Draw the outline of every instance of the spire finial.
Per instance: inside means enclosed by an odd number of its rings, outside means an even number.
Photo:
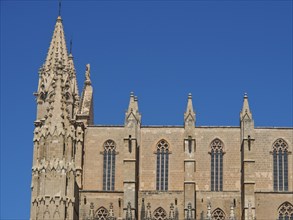
[[[72,54],[72,39],[71,37],[70,44],[70,53],[68,54]]]
[[[58,16],[61,16],[61,0],[59,0],[59,6],[58,10],[59,8],[58,12]]]
[[[195,124],[195,113],[193,109],[192,98],[192,94],[190,93],[189,92],[188,97],[186,112],[184,114],[184,125],[187,126],[194,126]]]

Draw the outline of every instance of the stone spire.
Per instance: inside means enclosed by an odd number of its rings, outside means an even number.
[[[169,220],[174,220],[175,218],[174,204],[172,202],[170,205],[169,218]]]
[[[34,94],[37,96],[38,107],[38,111],[37,119],[41,120],[49,115],[48,114],[47,110],[50,104],[49,101],[57,101],[51,99],[56,93],[56,83],[59,76],[60,75],[61,86],[62,90],[62,102],[66,102],[67,106],[63,106],[66,112],[65,116],[74,120],[79,103],[79,94],[77,85],[76,74],[72,54],[68,55],[65,38],[61,16],[59,15],[56,22],[52,38],[47,55],[44,63],[39,71],[39,77],[38,92]]]
[[[229,220],[235,220],[235,216],[234,207],[234,203],[232,202],[230,206],[230,213]]]
[[[65,40],[65,36],[63,28],[62,19],[60,15],[59,15],[56,22],[55,27],[50,45],[44,66],[46,71],[48,70],[52,70],[53,68],[60,59],[64,64],[67,64],[68,60],[68,54]]]
[[[84,88],[83,88],[81,100],[80,105],[80,109],[78,114],[78,118],[86,119],[85,122],[86,126],[87,125],[93,124],[93,88],[91,84],[90,73],[91,75],[90,64],[87,64],[86,66],[85,77]]]
[[[240,120],[242,121],[244,119],[251,119],[252,121],[252,114],[249,107],[247,92],[246,94],[245,92],[244,97],[242,111],[240,113]]]
[[[186,112],[184,114],[184,123],[185,127],[188,126],[195,126],[195,113],[193,109],[192,98],[192,94],[190,93],[189,92],[187,105]]]
[[[144,198],[142,198],[141,211],[140,219],[141,218],[143,220],[145,219],[146,215],[145,207]]]
[[[149,202],[147,205],[147,210],[145,219],[147,220],[151,220],[152,218],[151,206]]]
[[[139,113],[138,104],[138,100],[136,96],[135,97],[133,92],[131,92],[130,97],[130,99],[128,109],[125,116],[125,126],[132,124],[132,123],[139,124],[141,123],[141,114]]]
[[[243,105],[242,109],[240,113],[240,119],[241,133],[241,137],[244,139],[248,138],[253,139],[254,135],[254,121],[249,107],[248,98],[247,94],[245,92],[244,96]],[[252,141],[249,141],[249,146],[251,142]]]
[[[212,218],[211,213],[211,204],[212,203],[208,202],[207,209],[207,214],[206,219],[209,220]]]
[[[66,219],[73,219],[74,215],[78,215],[78,203],[75,202],[76,197],[75,182],[80,186],[77,176],[80,172],[82,163],[75,163],[78,161],[76,152],[82,151],[83,139],[77,136],[79,127],[76,123],[76,115],[79,103],[79,98],[75,71],[72,54],[68,56],[61,17],[59,15],[57,19],[53,35],[45,62],[39,71],[39,79],[38,90],[35,94],[37,98],[37,119],[35,123],[34,152],[34,156],[32,174],[32,192],[31,219],[56,219],[64,213],[66,213]]]

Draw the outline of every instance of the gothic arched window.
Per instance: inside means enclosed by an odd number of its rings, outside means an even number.
[[[274,142],[273,147],[273,166],[274,186],[274,191],[288,191],[288,146],[286,142],[282,139],[279,139]]]
[[[165,191],[168,190],[168,176],[169,156],[169,145],[167,141],[163,140],[162,140],[158,142],[157,147],[157,158],[156,177],[156,189],[159,190]]]
[[[216,139],[212,141],[211,146],[211,191],[223,191],[223,144],[221,140],[217,139]]]
[[[279,214],[278,219],[281,220],[293,220],[293,208],[292,204],[288,202],[285,202],[279,207],[278,212],[278,216]]]
[[[108,210],[106,208],[102,207],[101,207],[96,211],[95,218],[93,219],[98,220],[107,220],[108,214]]]
[[[103,162],[103,190],[112,191],[114,190],[115,182],[115,161],[116,151],[115,153],[116,146],[115,142],[112,140],[108,140],[104,143]]]
[[[212,220],[224,220],[225,218],[225,213],[219,208],[218,208],[214,210],[212,214]]]
[[[154,218],[154,220],[167,220],[167,214],[165,210],[161,207],[157,208],[154,212],[153,216]]]

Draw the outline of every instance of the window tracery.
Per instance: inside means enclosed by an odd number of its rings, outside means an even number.
[[[225,220],[225,213],[219,208],[218,208],[214,210],[212,214],[212,220]]]
[[[165,210],[161,207],[157,208],[154,212],[153,216],[154,218],[154,220],[167,220],[167,214]]]
[[[278,212],[279,216],[278,220],[293,220],[293,208],[292,204],[288,202],[284,202],[279,208]]]
[[[107,220],[108,214],[109,214],[107,209],[103,207],[101,207],[96,211],[95,220]]]
[[[168,175],[169,157],[169,145],[167,141],[165,140],[161,140],[157,145],[157,165],[156,172],[157,170],[156,179],[156,189],[159,190],[168,190]]]
[[[274,186],[274,191],[288,191],[288,146],[286,142],[282,139],[281,138],[277,140],[276,140],[273,145],[273,166]]]
[[[103,190],[112,191],[114,190],[115,182],[115,171],[116,149],[116,145],[114,141],[109,139],[104,143],[103,162]]]
[[[211,191],[223,191],[223,144],[221,140],[220,139],[216,139],[212,141],[211,146],[211,187]]]

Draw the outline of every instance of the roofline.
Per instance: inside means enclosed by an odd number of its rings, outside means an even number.
[[[266,126],[262,127],[255,127],[255,129],[293,129],[293,127],[271,127]]]
[[[142,125],[141,128],[184,128],[184,126],[182,125]],[[230,129],[236,128],[240,128],[240,126],[198,126],[194,128],[204,128],[202,129],[211,128],[232,128]],[[263,126],[265,127],[255,127],[255,129],[289,129],[293,129],[293,127],[278,127],[272,126],[274,127]],[[126,126],[122,125],[90,125],[87,127],[113,127],[122,128]]]

